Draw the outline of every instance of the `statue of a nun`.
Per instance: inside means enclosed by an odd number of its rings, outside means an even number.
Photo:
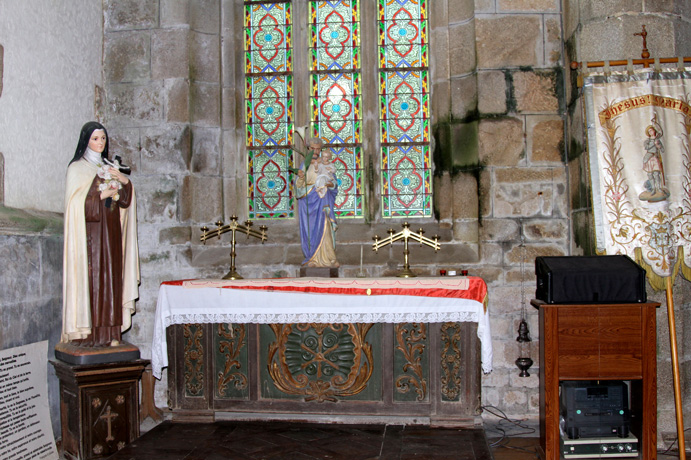
[[[122,333],[131,326],[131,315],[135,312],[134,302],[138,298],[139,268],[136,222],[136,203],[134,190],[131,181],[120,171],[119,164],[108,159],[108,136],[104,126],[96,122],[88,122],[82,128],[75,154],[67,169],[64,226],[63,320],[61,342],[80,347],[115,347],[120,345]]]

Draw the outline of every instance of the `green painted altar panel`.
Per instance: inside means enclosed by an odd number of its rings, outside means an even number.
[[[174,420],[211,421],[218,412],[234,413],[240,416],[267,419],[277,416],[305,419],[322,416],[346,422],[352,417],[406,417],[440,426],[470,426],[477,422],[481,407],[480,350],[476,323],[448,323],[350,324],[193,324],[173,325],[167,329],[169,366],[168,370],[169,404]]]
[[[319,402],[349,400],[381,400],[381,354],[374,351],[381,348],[381,324],[277,324],[260,326],[259,350],[260,354],[260,381],[261,397],[265,399],[287,399]]]

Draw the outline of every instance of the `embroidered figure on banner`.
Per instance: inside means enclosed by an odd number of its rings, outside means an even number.
[[[662,142],[663,132],[662,128],[657,120],[657,114],[654,114],[651,120],[651,124],[646,127],[645,133],[647,138],[644,142],[643,170],[647,173],[648,180],[644,184],[645,190],[639,196],[640,201],[657,202],[666,200],[671,195],[666,186],[663,161],[662,156],[664,152],[664,146]]]

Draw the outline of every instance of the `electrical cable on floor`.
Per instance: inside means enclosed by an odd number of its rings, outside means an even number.
[[[678,440],[678,436],[677,435],[672,443],[666,450],[662,451],[658,451],[656,452],[660,455],[664,455],[680,457],[678,453],[669,453],[674,446],[676,444]],[[684,430],[684,434],[685,433],[690,430],[691,430],[691,428],[688,428]]]
[[[519,436],[536,433],[535,429],[522,423],[524,420],[512,420],[500,409],[494,406],[489,405],[487,406],[482,406],[481,409],[486,412],[499,418],[499,425],[493,429],[486,430],[488,431],[495,431],[501,434],[501,437],[496,441],[490,444],[490,447],[501,447],[521,451],[532,454],[534,454],[537,459],[539,454],[533,449],[528,449],[515,446],[510,446],[502,443],[510,436]],[[511,425],[506,429],[515,427],[524,430],[520,432],[507,434],[507,430],[501,427],[501,423],[508,423]]]

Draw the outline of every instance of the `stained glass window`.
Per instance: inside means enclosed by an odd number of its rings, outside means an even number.
[[[431,181],[428,74],[428,39],[427,0],[379,0],[379,51],[381,166],[381,191],[382,213],[383,217],[431,217]]]
[[[246,0],[244,6],[245,28],[245,71],[246,141],[248,160],[248,214],[251,219],[293,217],[293,194],[289,171],[292,166],[293,101],[292,50],[292,22],[290,1],[273,0],[269,2]]]
[[[309,30],[311,86],[310,104],[311,114],[311,135],[322,139],[333,155],[339,191],[336,201],[336,217],[362,217],[363,172],[361,141],[361,119],[359,6],[359,0],[309,1]]]

